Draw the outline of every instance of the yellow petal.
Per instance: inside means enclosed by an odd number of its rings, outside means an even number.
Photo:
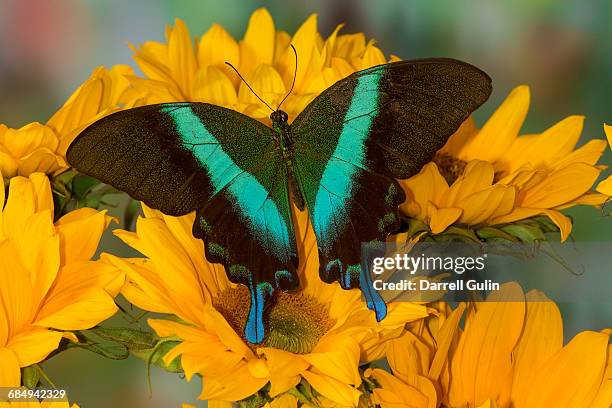
[[[371,376],[379,383],[381,388],[374,389],[373,394],[373,402],[384,408],[416,407],[421,408],[435,408],[437,405],[436,391],[432,383],[423,377],[415,376],[415,378],[423,379],[417,387],[403,382],[398,378],[391,375],[385,371],[380,369],[372,369]]]
[[[4,208],[3,215],[3,221],[4,233],[9,236],[19,237],[25,228],[28,220],[34,213],[36,209],[36,198],[34,194],[32,185],[29,180],[23,177],[15,177],[10,180],[9,187],[9,195]]]
[[[608,144],[610,147],[611,150],[612,148],[612,125],[608,125],[604,123],[603,128],[604,126],[604,131],[606,135],[608,143]]]
[[[449,400],[452,406],[477,406],[490,398],[499,400],[508,397],[504,394],[510,391],[506,387],[512,377],[512,362],[510,356],[522,332],[525,309],[523,292],[518,284],[511,282],[502,285],[500,290],[489,296],[486,302],[479,303],[476,312],[467,323],[451,362],[451,378],[453,378],[449,394]]]
[[[271,384],[270,395],[274,397],[288,390],[294,386],[299,382],[301,374],[309,367],[309,363],[297,355],[279,349],[269,348],[263,348],[259,350],[265,355],[269,367]]]
[[[279,103],[286,93],[285,86],[281,77],[274,67],[267,65],[259,65],[249,77],[250,84],[257,94],[270,105],[274,107]],[[269,109],[263,105],[255,95],[248,88],[245,83],[241,83],[238,94],[240,101],[261,106],[269,115]]]
[[[459,208],[436,208],[433,203],[429,202],[427,209],[428,209],[429,225],[432,233],[437,234],[442,233],[445,229],[456,221],[461,217],[463,210]]]
[[[612,176],[609,176],[608,178],[599,183],[597,187],[597,191],[603,194],[608,196],[612,196]]]
[[[167,226],[161,219],[139,218],[137,222],[137,229],[142,249],[138,248],[145,255],[149,257],[159,275],[159,279],[173,282],[172,286],[164,285],[164,289],[180,311],[180,315],[193,322],[201,320],[203,303],[198,276],[185,250],[169,231]]]
[[[14,157],[22,158],[36,150],[36,149],[45,148],[52,152],[57,149],[59,142],[55,134],[51,128],[36,122],[24,126],[19,129],[9,129],[0,137],[0,141]]]
[[[360,69],[366,69],[377,65],[386,64],[386,59],[382,51],[378,47],[374,46],[374,42],[370,42],[366,48],[362,60],[362,64]]]
[[[243,75],[247,75],[256,67],[261,64],[272,64],[275,50],[275,29],[273,20],[269,12],[264,8],[259,8],[253,12],[250,18],[244,38],[240,43],[240,70]]]
[[[609,195],[594,192],[592,193],[587,193],[575,199],[555,208],[557,210],[561,210],[573,207],[579,205],[584,205],[589,206],[598,207],[606,203],[609,199]]]
[[[73,291],[65,291],[52,296],[44,304],[39,313],[38,318],[35,324],[42,327],[49,327],[64,330],[82,330],[90,328],[102,321],[114,315],[117,309],[112,297],[103,289],[96,287],[92,287],[85,290]]]
[[[208,66],[198,71],[195,82],[194,88],[194,98],[199,101],[210,103],[222,106],[232,106],[238,102],[236,91],[228,73],[218,67]]]
[[[324,396],[343,406],[357,406],[361,392],[349,385],[326,375],[322,373],[316,373],[310,370],[303,373],[303,376],[314,389]]]
[[[103,254],[103,260],[113,265],[126,274],[127,277],[125,285],[122,289],[122,293],[131,303],[144,310],[161,313],[168,313],[180,315],[180,311],[176,307],[173,301],[166,292],[164,283],[159,276],[148,268],[108,254]]]
[[[18,252],[11,240],[0,241],[0,304],[4,305],[4,315],[1,317],[8,322],[8,340],[24,327],[30,323],[34,312],[32,294],[32,285],[29,274],[21,261],[19,256],[14,256]],[[2,346],[6,341],[6,338],[0,338]]]
[[[298,57],[298,64],[294,91],[297,93],[303,93],[303,91],[308,84],[304,81],[307,76],[314,50],[315,50],[318,32],[317,27],[317,15],[312,13],[308,18],[300,27],[296,32],[292,38],[291,43],[296,48]],[[295,69],[295,58],[291,49],[287,49],[283,57],[279,62],[279,71],[286,83],[290,83]]]
[[[279,60],[283,57],[291,42],[291,36],[287,32],[283,31],[277,31],[275,37],[275,44],[274,63],[275,67],[279,62]]]
[[[386,318],[382,320],[379,324],[382,328],[391,329],[405,325],[406,323],[427,317],[429,313],[426,306],[411,302],[393,302],[388,305],[388,313]]]
[[[213,24],[209,30],[204,34],[200,40],[198,50],[198,61],[200,69],[213,65],[218,66],[224,70],[227,74],[233,73],[230,68],[225,65],[225,62],[229,62],[238,68],[239,64],[240,52],[237,42],[234,39],[223,27],[218,24]]]
[[[210,400],[206,402],[209,408],[232,408],[233,406],[232,402],[226,401],[214,400]],[[189,408],[194,407],[192,408],[196,408],[198,407],[192,406],[188,407],[184,406],[187,404],[184,404],[183,408]]]
[[[266,379],[270,377],[270,372],[267,365],[265,361],[261,359],[252,359],[247,362],[248,368],[251,374],[256,378],[261,378]]]
[[[428,204],[430,201],[435,204],[440,202],[442,196],[448,189],[448,184],[439,172],[437,166],[431,162],[424,166],[418,174],[406,180],[399,180],[400,184],[406,193],[406,202],[400,206],[400,210],[410,216],[417,217],[423,219],[427,216]]]
[[[475,136],[478,131],[473,116],[470,115],[461,125],[457,130],[448,140],[444,147],[440,151],[440,153],[445,153],[454,157],[458,157],[459,153],[468,141]]]
[[[220,313],[211,306],[206,306],[204,314],[204,320],[207,330],[216,334],[227,348],[241,355],[246,359],[254,358],[254,355],[252,351],[240,337],[231,327]]]
[[[7,180],[17,175],[17,171],[19,167],[19,163],[17,159],[0,143],[0,170],[4,175]]]
[[[70,213],[71,218],[62,217],[57,224],[56,229],[60,236],[61,240],[61,251],[63,264],[68,264],[73,262],[90,260],[93,257],[97,249],[103,233],[107,226],[107,220],[106,211],[92,211],[92,209],[79,209]]]
[[[146,77],[155,81],[166,82],[170,82],[176,85],[170,75],[170,71],[167,65],[168,57],[168,45],[153,41],[146,42],[139,48],[132,46],[131,47],[135,52],[133,57],[141,71],[145,74]]]
[[[608,336],[602,333],[590,332],[582,332],[575,336],[567,345],[548,360],[537,372],[532,381],[525,397],[514,401],[514,405],[518,408],[527,407],[544,407],[548,406],[563,407],[589,407],[598,392],[603,376],[606,364],[608,341]]]
[[[331,63],[333,56],[339,31],[343,28],[343,24],[338,24],[332,33],[325,41],[322,49],[322,53],[324,56],[324,66],[327,67],[331,66]]]
[[[93,117],[99,112],[100,102],[103,96],[103,83],[96,78],[100,71],[105,69],[101,66],[93,72],[91,77],[86,81],[74,92],[61,109],[56,112],[46,124],[54,129],[57,135],[64,135],[76,128],[87,120]]]
[[[347,384],[360,385],[361,379],[358,370],[360,354],[359,346],[357,342],[351,339],[346,339],[340,343],[336,343],[332,350],[331,347],[326,350],[321,350],[321,344],[317,345],[312,353],[306,354],[302,356],[304,360],[323,373]]]
[[[53,200],[49,179],[46,174],[40,173],[34,173],[29,176],[30,181],[33,189],[36,201],[36,211],[41,212],[45,210],[51,210],[51,214],[53,214],[54,207]]]
[[[597,395],[592,403],[591,408],[609,408],[609,404],[612,399],[612,346],[610,343],[608,346],[608,356],[607,367],[603,377],[602,383]],[[610,331],[607,333],[610,334]]]
[[[480,224],[493,218],[507,214],[512,210],[515,202],[515,188],[497,184],[482,191],[477,192],[465,198],[462,202],[463,212],[460,221],[472,225]]]
[[[518,199],[522,206],[532,208],[553,208],[575,199],[585,193],[592,187],[600,172],[598,169],[590,165],[582,163],[573,163],[559,170],[554,171],[536,185],[529,188],[525,191],[520,191]]]
[[[27,176],[35,172],[41,172],[51,174],[58,173],[67,168],[68,166],[65,160],[55,152],[45,148],[40,148],[23,158],[20,164],[18,171],[19,175]]]
[[[553,168],[557,169],[561,169],[574,163],[583,163],[591,165],[595,165],[603,153],[606,147],[606,142],[603,140],[595,139],[587,142],[586,144],[555,162]]]
[[[472,160],[467,164],[463,174],[451,185],[448,191],[443,197],[441,201],[441,205],[447,207],[452,206],[466,208],[463,202],[469,196],[491,187],[494,179],[494,169],[491,163],[479,160]]]
[[[174,79],[182,92],[185,98],[191,99],[191,95],[197,66],[193,48],[193,42],[188,29],[182,20],[176,18],[174,27],[171,31],[168,40],[168,56],[169,70],[171,75]]]
[[[432,357],[431,349],[423,342],[416,337],[413,333],[406,331],[401,337],[391,340],[386,343],[388,363],[396,376],[401,376],[406,379],[408,384],[416,386],[415,375],[426,375],[430,365]]]
[[[503,169],[507,174],[515,171],[525,164],[529,164],[536,168],[543,166],[550,168],[554,166],[557,162],[565,156],[571,153],[579,139],[581,134],[584,122],[584,116],[573,115],[564,119],[538,135],[529,135],[518,137],[497,165],[498,169]]]
[[[551,301],[541,292],[533,290],[526,295],[527,310],[524,330],[516,349],[513,353],[514,367],[514,376],[511,396],[512,400],[523,400],[533,385],[532,381],[542,364],[563,347],[563,326],[560,312],[555,303]]]
[[[15,354],[21,367],[25,367],[39,362],[45,359],[47,355],[58,347],[59,343],[63,336],[62,332],[34,328],[23,332],[13,337],[7,345]]]
[[[50,297],[66,291],[84,290],[91,287],[97,287],[102,288],[112,296],[116,296],[124,283],[125,276],[123,272],[111,264],[103,262],[93,261],[82,261],[64,265],[61,269],[58,274],[55,284],[50,293]]]
[[[503,155],[515,140],[523,123],[527,113],[529,105],[530,93],[528,87],[524,85],[515,88],[485,124],[475,137],[468,142],[459,153],[458,158],[467,161],[474,159],[478,159],[490,162],[494,162]]]
[[[430,366],[428,377],[437,380],[442,372],[444,365],[448,363],[448,353],[452,342],[455,338],[458,328],[459,322],[465,310],[465,304],[461,302],[458,306],[445,321],[439,331],[437,339],[437,346],[433,360]]]
[[[14,353],[9,349],[4,347],[0,347],[0,387],[18,387],[21,381],[20,372],[20,368],[18,360]]]
[[[348,60],[363,55],[366,45],[366,41],[364,33],[357,33],[355,34],[339,35],[337,39],[335,48],[333,52],[333,56]]]
[[[529,218],[539,215],[544,215],[551,219],[560,230],[561,236],[561,242],[565,241],[571,232],[572,228],[572,220],[558,211],[552,210],[544,210],[535,208],[516,208],[510,213],[504,216],[494,218],[491,222],[491,224],[502,224]]]
[[[226,376],[212,377],[204,377],[203,381],[204,385],[202,392],[199,398],[208,400],[213,399],[232,401],[237,401],[249,397],[263,387],[267,383],[267,379],[256,378],[251,375],[246,363],[239,365],[233,371]]]
[[[289,394],[285,394],[276,398],[272,401],[270,403],[270,408],[297,408],[298,406],[297,399],[293,396]]]

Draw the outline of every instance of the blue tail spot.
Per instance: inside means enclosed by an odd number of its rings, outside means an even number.
[[[264,340],[265,332],[263,319],[263,315],[265,307],[265,303],[272,293],[273,289],[269,283],[265,282],[260,283],[254,286],[251,281],[249,289],[251,293],[251,303],[247,321],[245,327],[244,335],[247,341],[253,344],[259,344]]]
[[[385,318],[387,314],[387,306],[385,302],[382,298],[378,291],[373,287],[372,280],[370,276],[369,271],[361,267],[360,280],[360,286],[363,293],[366,299],[367,307],[375,312],[376,320],[379,322]]]

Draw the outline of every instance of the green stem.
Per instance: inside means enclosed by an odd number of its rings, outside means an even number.
[[[57,389],[58,388],[56,384],[51,380],[39,364],[33,364],[33,366],[36,370],[40,376],[42,378],[46,381],[48,385],[55,389]]]

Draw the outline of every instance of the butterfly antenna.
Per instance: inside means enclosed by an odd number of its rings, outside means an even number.
[[[277,108],[277,111],[280,107],[291,93],[293,90],[295,84],[297,73],[298,63],[298,59],[297,52],[293,44],[290,44],[295,56],[295,67],[293,79],[291,87],[289,91],[283,99],[279,104]]]
[[[253,89],[239,72],[232,64],[226,61],[225,64],[226,64],[234,70],[239,77],[255,96],[266,106],[273,112],[275,111],[272,107],[261,98]]]

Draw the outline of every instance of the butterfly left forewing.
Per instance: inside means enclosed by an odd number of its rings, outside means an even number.
[[[486,74],[469,64],[449,59],[434,59],[386,64],[355,73],[335,84],[313,100],[292,124],[292,133],[295,140],[295,175],[306,202],[318,243],[321,263],[320,274],[324,281],[338,280],[343,288],[362,287],[369,307],[375,310],[378,319],[384,318],[386,308],[380,297],[371,290],[370,277],[360,269],[361,243],[383,239],[399,226],[398,206],[406,199],[395,179],[409,177],[417,173],[445,143],[447,139],[473,111],[487,99],[491,89],[490,80]]]
[[[85,129],[70,146],[67,155],[69,163],[75,168],[123,191],[168,215],[183,215],[197,209],[193,235],[203,239],[207,260],[224,264],[229,280],[246,285],[251,290],[251,308],[244,336],[255,344],[263,339],[263,313],[266,303],[276,289],[289,290],[299,284],[296,272],[297,256],[287,185],[287,171],[284,161],[274,143],[271,129],[257,121],[232,110],[205,103],[171,103],[146,106],[118,112],[104,118]]]

